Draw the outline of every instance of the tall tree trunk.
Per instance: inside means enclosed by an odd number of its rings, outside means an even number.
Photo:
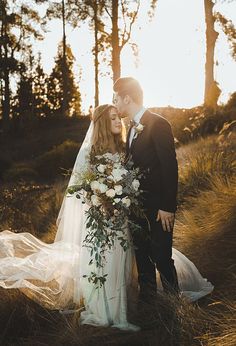
[[[218,35],[214,28],[215,18],[213,14],[213,10],[214,4],[212,0],[204,0],[205,11],[206,33],[206,52],[205,75],[205,88],[204,101],[204,105],[208,107],[216,108],[218,99],[221,92],[214,78],[214,55],[215,45]]]
[[[4,54],[3,67],[4,92],[3,96],[2,107],[3,129],[5,131],[7,131],[9,127],[10,113],[10,87],[9,74],[8,59],[7,38],[7,22],[6,5],[6,1],[1,1],[2,21],[1,36],[3,39],[3,50]]]
[[[66,79],[66,66],[67,62],[66,53],[66,40],[65,21],[65,2],[66,1],[62,0],[62,13],[63,31],[63,54],[62,73],[62,77],[63,91],[62,110],[62,114],[63,116],[67,116],[68,114],[68,108],[66,103],[67,101],[67,95],[66,84],[67,86]]]
[[[29,100],[30,104],[30,117],[32,121],[36,116],[35,101],[33,89],[33,81],[34,79],[32,75],[30,77],[30,86],[31,88],[30,93],[31,99]],[[29,60],[31,71],[33,71],[34,59],[32,55],[31,55],[29,59]]]
[[[113,78],[113,82],[114,82],[120,77],[121,71],[120,52],[119,38],[118,19],[118,13],[119,1],[117,0],[112,0],[112,64]]]
[[[7,131],[9,127],[10,113],[10,89],[9,72],[8,67],[6,67],[4,71],[4,91],[3,110],[3,130],[6,131]]]
[[[99,55],[98,46],[98,5],[97,0],[95,0],[94,5],[94,44],[95,42],[94,53],[95,71],[95,106],[96,108],[99,104],[99,81],[98,76],[99,70],[98,53]]]

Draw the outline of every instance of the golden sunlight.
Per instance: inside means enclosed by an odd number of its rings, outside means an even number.
[[[205,47],[205,35],[204,2],[197,0],[181,0],[177,2],[172,0],[159,0],[155,15],[151,22],[146,14],[148,5],[144,0],[141,4],[140,13],[145,15],[140,15],[132,35],[132,41],[137,43],[139,53],[135,58],[129,45],[123,49],[121,56],[123,76],[131,75],[138,79],[143,86],[145,97],[145,106],[154,106],[193,107],[203,103],[204,87]],[[87,24],[82,24],[80,28],[73,30],[68,26],[67,31],[68,41],[72,47],[73,52],[76,58],[75,73],[80,82],[80,86],[83,102],[83,111],[87,111],[90,105],[94,103],[94,80],[93,58],[91,51],[93,44],[93,37]],[[228,44],[225,36],[221,32],[216,47],[216,56],[217,66],[215,70],[217,80],[222,90],[220,102],[226,102],[230,93],[236,89],[236,81],[231,78],[232,74],[236,71],[236,64],[230,56]],[[50,31],[43,42],[36,47],[42,52],[43,63],[47,71],[51,70],[53,63],[53,58],[56,54],[57,45],[61,38],[61,24],[57,19],[49,23]],[[112,98],[112,78],[107,74],[108,70],[106,64],[101,64],[100,87],[100,103],[111,102]],[[220,4],[216,5],[228,18],[236,22],[236,14],[233,10],[234,3]]]

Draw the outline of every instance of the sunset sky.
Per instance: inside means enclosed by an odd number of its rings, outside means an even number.
[[[122,76],[133,76],[139,80],[144,90],[144,101],[146,106],[159,106],[192,107],[203,103],[204,84],[205,42],[204,0],[158,0],[154,19],[150,22],[147,15],[149,1],[142,1],[138,19],[131,38],[139,47],[138,66],[128,45],[122,53]],[[86,112],[90,104],[94,103],[94,71],[93,58],[91,51],[93,44],[93,37],[86,23],[79,28],[74,30],[68,26],[67,30],[68,42],[71,46],[76,59],[75,68],[75,73],[78,78],[81,74],[80,86],[82,97],[82,108]],[[227,101],[229,94],[236,90],[236,68],[236,64],[230,56],[229,46],[224,35],[221,30],[216,47],[216,59],[218,63],[216,70],[216,78],[222,90],[221,102]],[[50,72],[54,63],[54,58],[57,52],[57,45],[62,37],[62,30],[60,21],[54,20],[48,24],[48,32],[44,41],[37,44],[37,50],[41,51],[43,62],[46,72]],[[110,76],[102,76],[100,80],[100,104],[111,102],[112,96],[112,82]],[[236,2],[220,2],[214,7],[236,24]],[[101,69],[104,74],[107,70],[105,64]]]

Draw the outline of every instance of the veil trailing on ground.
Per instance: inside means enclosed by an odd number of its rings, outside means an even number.
[[[34,300],[44,307],[52,309],[62,309],[71,305],[71,303],[79,303],[82,298],[80,289],[82,285],[80,283],[81,276],[79,263],[82,263],[81,253],[82,241],[82,234],[85,230],[85,212],[87,207],[79,200],[74,196],[65,193],[56,223],[57,227],[57,231],[54,243],[48,244],[41,241],[29,233],[17,233],[7,230],[0,232],[0,286],[4,288],[18,288],[30,298]],[[91,141],[94,125],[92,121],[77,156],[68,185],[69,186],[74,184],[79,173],[86,169],[91,146]]]

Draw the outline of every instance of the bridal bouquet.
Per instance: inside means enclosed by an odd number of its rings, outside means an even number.
[[[134,223],[129,217],[131,213],[139,216],[143,213],[140,207],[140,184],[139,180],[141,176],[139,169],[133,167],[131,160],[125,164],[125,156],[118,154],[107,153],[103,155],[98,155],[90,158],[90,164],[88,169],[82,173],[78,175],[76,183],[68,187],[67,193],[74,195],[88,205],[86,226],[88,231],[83,245],[90,249],[91,259],[89,265],[95,263],[96,267],[102,269],[105,262],[105,252],[113,247],[115,240],[118,240],[125,252],[130,245],[127,228],[132,232],[139,230],[139,226]],[[99,275],[94,272],[88,277],[89,282],[102,285],[106,280],[106,275]]]

